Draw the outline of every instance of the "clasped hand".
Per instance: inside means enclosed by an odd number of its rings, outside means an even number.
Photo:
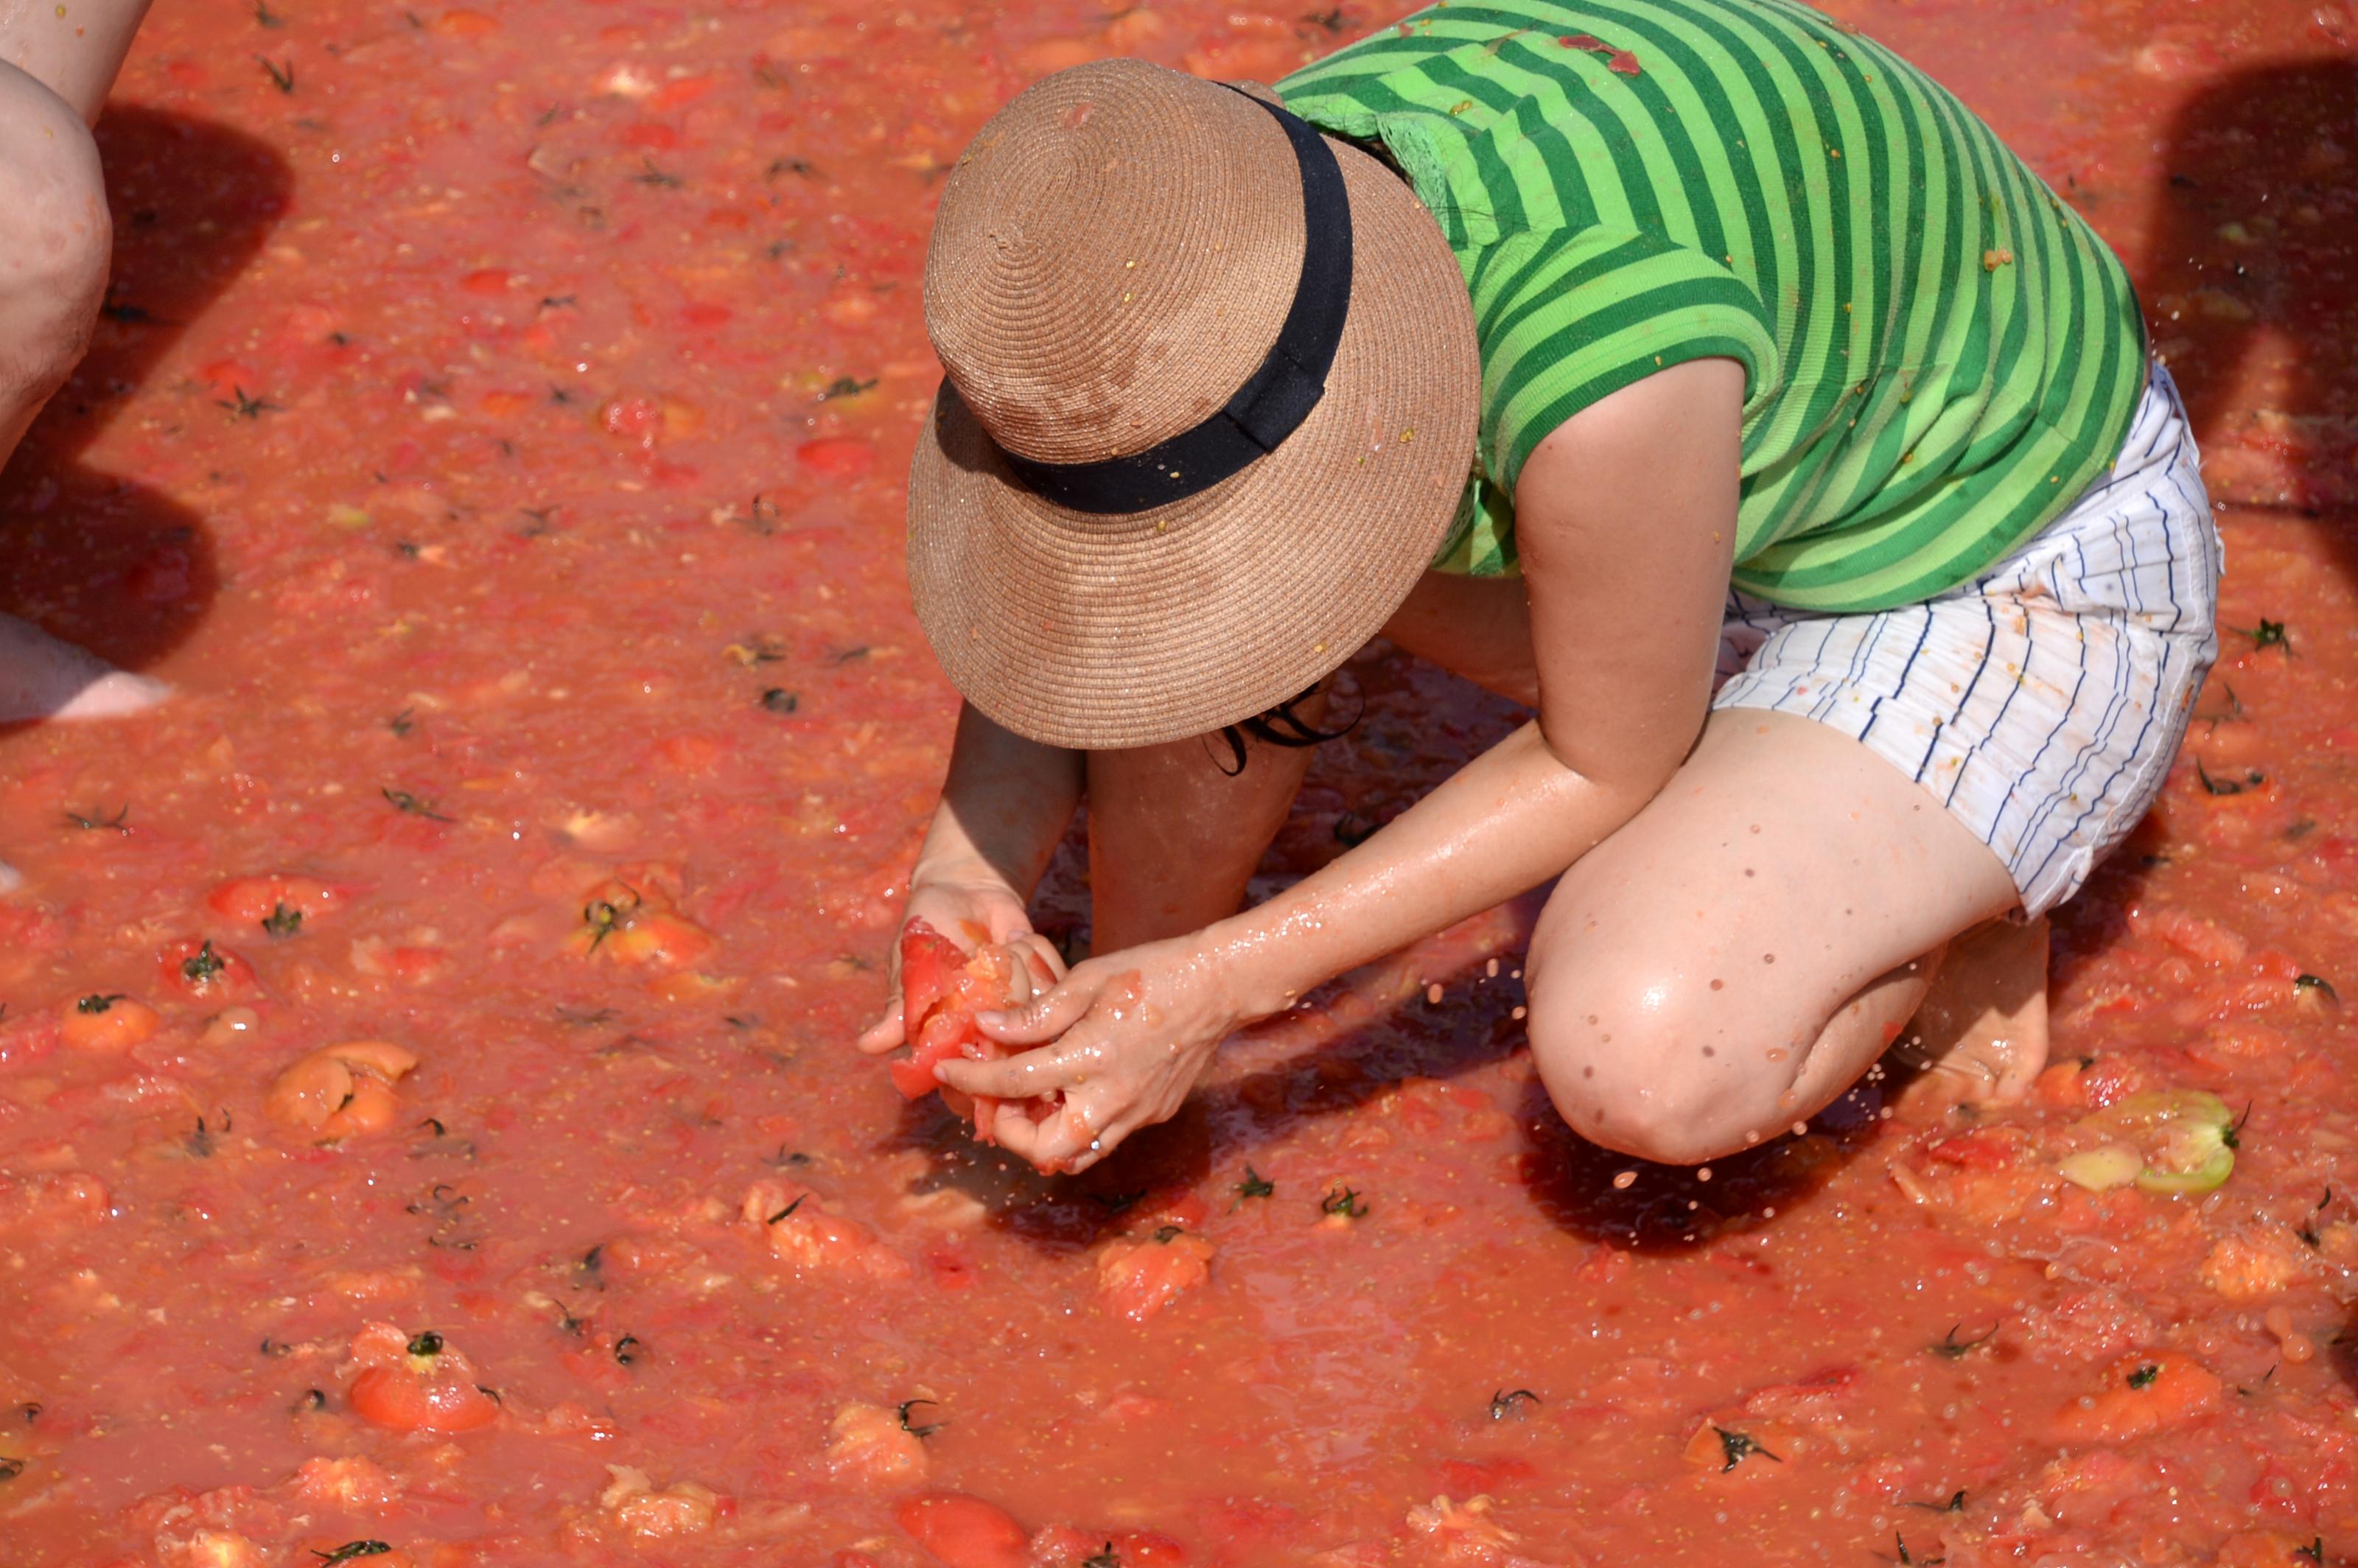
[[[940,1081],[968,1094],[1001,1100],[990,1133],[996,1141],[1043,1171],[1079,1172],[1095,1163],[1138,1129],[1174,1116],[1208,1065],[1220,1041],[1249,1018],[1222,965],[1193,937],[1152,943],[1083,963],[1028,1005],[979,1017],[982,1031],[1005,1045],[1040,1047],[994,1062],[948,1061],[936,1069]],[[1047,1118],[1034,1122],[1023,1102],[1044,1095],[1059,1101]]]

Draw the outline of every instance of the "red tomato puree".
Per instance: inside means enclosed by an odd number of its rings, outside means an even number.
[[[2123,251],[2197,413],[2229,546],[2223,657],[2157,814],[2058,922],[2054,1065],[2027,1105],[1926,1120],[1867,1081],[1801,1134],[1701,1171],[1637,1168],[1570,1136],[1532,1079],[1519,1019],[1524,904],[1468,922],[1235,1042],[1186,1113],[1077,1180],[1039,1178],[850,1048],[883,1000],[902,881],[940,779],[955,705],[906,608],[900,478],[937,373],[919,323],[921,252],[941,176],[990,111],[1038,72],[1107,52],[1265,79],[1390,17],[1360,5],[806,5],[188,0],[157,9],[103,125],[119,256],[93,352],[0,485],[0,604],[178,686],[152,716],[0,734],[0,855],[27,875],[0,910],[0,1561],[12,1568],[585,1564],[977,1565],[2326,1564],[2358,1561],[2358,1431],[2346,1338],[2358,1247],[2358,610],[2355,19],[2344,0],[1838,0],[1837,11],[1948,81]],[[1381,645],[1346,666],[1366,717],[1322,754],[1260,886],[1320,865],[1517,722],[1504,707]],[[1050,935],[1085,936],[1076,836],[1041,901]]]

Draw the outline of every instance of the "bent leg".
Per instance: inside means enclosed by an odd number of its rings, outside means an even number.
[[[51,0],[0,0],[0,65],[11,67],[39,82],[67,103],[87,125],[95,123],[152,0],[77,0],[62,8]]]
[[[1786,1130],[1837,1098],[1892,1042],[1922,1000],[1944,944],[1963,931],[2015,907],[2018,892],[1997,856],[1889,762],[1838,732],[1797,717],[1735,708],[1712,714],[1696,751],[1647,809],[1565,874],[1541,918],[1528,958],[1532,1054],[1543,1082],[1571,1127],[1594,1141],[1644,1158],[1688,1163],[1731,1152]]]
[[[0,470],[39,410],[66,379],[84,351],[104,292],[113,235],[95,143],[73,105],[23,71],[0,63]],[[59,642],[18,618],[0,614],[0,723],[46,717],[92,718],[131,711],[154,704],[167,689],[157,681],[118,671],[85,651]]]
[[[1241,769],[1224,738],[1214,735],[1141,748],[1089,753],[1087,773],[1094,951],[1107,953],[1191,932],[1237,913],[1254,869],[1282,824],[1310,764],[1310,747],[1279,745],[1248,736]],[[1295,704],[1293,711],[1314,729],[1325,710],[1323,694]]]

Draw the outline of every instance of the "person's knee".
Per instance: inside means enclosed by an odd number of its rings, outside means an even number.
[[[112,232],[98,152],[86,126],[65,101],[14,68],[0,64],[0,399],[29,392],[44,396],[60,384],[85,349],[103,295],[111,254]]]
[[[1541,1080],[1569,1126],[1588,1141],[1639,1158],[1674,1165],[1698,1163],[1747,1147],[1776,1130],[1778,1094],[1790,1080],[1757,1040],[1738,1038],[1738,1019],[1672,965],[1636,962],[1535,968],[1531,977],[1530,1041]]]

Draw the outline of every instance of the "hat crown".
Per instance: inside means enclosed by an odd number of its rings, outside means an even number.
[[[925,270],[927,333],[960,395],[998,445],[1036,461],[1080,464],[1140,452],[1192,427],[1225,404],[1265,358],[1290,306],[1304,248],[1303,202],[1292,149],[1269,114],[1236,92],[1142,61],[1108,59],[1059,71],[1025,90],[983,126],[945,186]]]

